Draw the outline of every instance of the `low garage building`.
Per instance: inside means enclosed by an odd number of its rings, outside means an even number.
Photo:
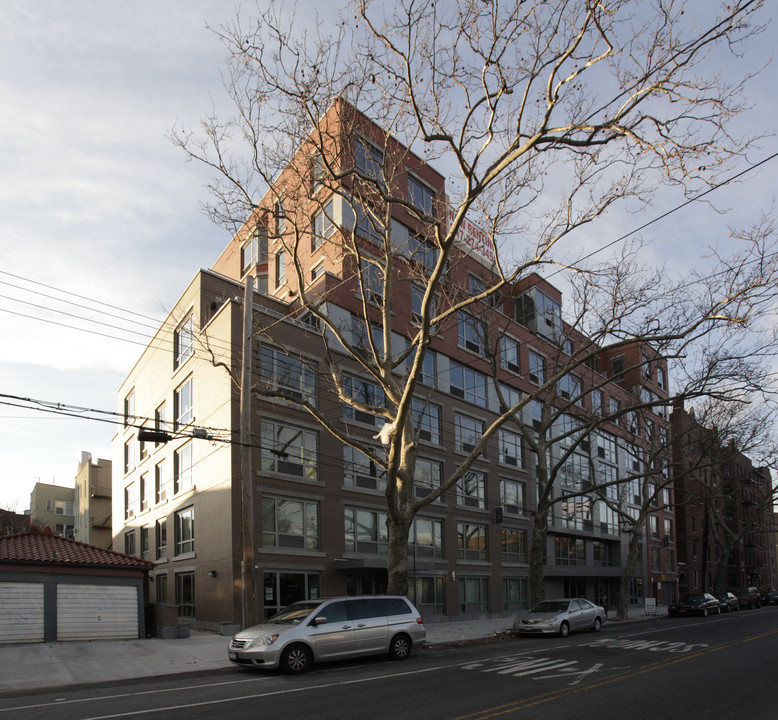
[[[144,607],[147,594],[148,574],[154,563],[143,559],[111,551],[53,534],[47,527],[43,532],[34,528],[29,532],[0,537],[0,644],[84,640],[145,638],[146,634]]]

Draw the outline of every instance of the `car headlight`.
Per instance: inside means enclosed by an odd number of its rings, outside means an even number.
[[[261,645],[271,645],[278,639],[278,634],[269,634],[261,637],[250,640],[246,645],[244,649]]]

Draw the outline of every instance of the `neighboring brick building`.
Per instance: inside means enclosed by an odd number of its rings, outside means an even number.
[[[362,440],[373,440],[384,421],[343,403],[325,373],[323,347],[316,319],[300,310],[299,295],[316,298],[358,353],[366,350],[369,340],[354,279],[358,272],[372,278],[368,256],[377,239],[370,215],[348,193],[357,181],[345,178],[339,193],[318,181],[318,158],[302,148],[248,225],[232,240],[211,269],[199,271],[118,391],[126,422],[114,440],[114,547],[157,562],[153,577],[156,601],[177,603],[181,619],[211,630],[241,619],[241,573],[254,571],[261,610],[267,614],[301,597],[378,592],[387,587],[384,479],[380,466],[352,447],[336,440],[305,412],[255,393],[251,410],[256,568],[241,568],[239,392],[227,373],[240,376],[244,280],[254,277],[252,371],[268,392],[309,400],[326,420]],[[493,349],[502,393],[512,399],[542,384],[556,361],[589,341],[563,325],[561,291],[535,274],[508,288],[500,299],[460,313],[437,335],[419,380],[424,391],[413,404],[420,421],[414,493],[423,498],[474,448],[486,423],[501,413],[497,391],[488,380]],[[535,460],[521,432],[505,426],[457,486],[418,514],[410,539],[410,595],[426,617],[515,612],[528,600],[528,535],[535,506]],[[654,467],[651,446],[666,430],[666,418],[648,409],[604,428],[572,455],[558,478],[558,492],[571,498],[554,506],[546,548],[545,592],[549,595],[582,595],[614,604],[623,570],[627,541],[618,515],[587,490],[596,481],[645,473]],[[391,156],[392,177],[414,206],[445,214],[445,179],[348,106],[337,101],[323,120],[335,159],[354,162],[367,177]],[[621,366],[609,356],[562,378],[557,392],[573,413],[604,413],[604,408],[627,407],[638,398],[667,398],[666,363],[638,345],[624,349]],[[392,209],[392,240],[408,251],[398,259],[393,301],[392,347],[402,348],[417,327],[423,274],[436,257],[419,221],[403,206]],[[659,531],[644,542],[632,598],[663,597],[675,579],[672,503],[663,495],[656,513]],[[495,276],[496,268],[476,229],[470,226],[453,251],[446,281],[449,292],[474,294]],[[381,392],[356,361],[339,354],[341,392],[375,406]],[[367,254],[360,259],[339,252],[331,236],[353,231]],[[295,249],[304,271],[299,278],[293,270],[283,239],[293,226],[305,230]],[[138,442],[139,428],[167,431],[170,442]],[[637,482],[623,502],[628,511],[645,493]],[[523,420],[533,428],[538,405],[529,405]],[[564,443],[552,450],[560,458]]]

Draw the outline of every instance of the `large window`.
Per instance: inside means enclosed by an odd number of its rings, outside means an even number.
[[[499,460],[501,463],[515,467],[524,467],[523,442],[521,436],[507,430],[501,429],[498,431],[499,449]]]
[[[489,598],[489,583],[488,578],[474,577],[461,577],[459,580],[459,593],[460,611],[463,613],[481,613],[488,612]]]
[[[175,555],[177,556],[194,552],[194,507],[189,507],[175,513]]]
[[[174,455],[174,493],[179,493],[190,489],[194,486],[193,473],[193,443],[190,442],[178,449]]]
[[[488,379],[486,375],[452,361],[450,363],[450,390],[451,394],[483,407],[487,407],[487,395]]]
[[[487,548],[487,526],[462,522],[457,523],[457,541],[458,555],[459,559],[485,561],[488,559]]]
[[[617,450],[618,446],[615,436],[604,432],[596,433],[597,455],[599,458],[613,464],[618,464],[618,454]]]
[[[409,174],[408,179],[409,200],[412,204],[427,215],[433,215],[433,205],[434,193],[428,186],[422,183],[414,177]]]
[[[360,263],[362,282],[364,288],[366,299],[370,302],[380,305],[383,303],[384,283],[383,268],[374,260],[362,257]]]
[[[428,349],[425,354],[418,377],[419,382],[430,387],[437,387],[437,353]],[[409,373],[417,350],[414,348],[408,356],[407,365]]]
[[[520,349],[519,342],[511,337],[504,335],[500,337],[500,359],[501,367],[517,374],[520,372]]]
[[[267,261],[268,253],[268,242],[267,229],[262,227],[258,226],[255,233],[251,237],[241,248],[241,262],[242,272],[245,274],[249,269],[254,267],[258,264]]]
[[[503,586],[503,603],[505,611],[511,611],[526,610],[528,607],[528,579],[523,577],[504,577],[502,582]]]
[[[532,350],[529,350],[528,354],[529,358],[529,376],[530,382],[537,385],[541,385],[545,383],[545,358]]]
[[[314,215],[312,224],[313,228],[312,246],[312,250],[318,249],[322,244],[325,239],[330,237],[335,230],[334,215],[334,201],[330,200],[321,210]]]
[[[409,597],[424,618],[429,615],[443,615],[445,611],[445,579],[440,576],[417,576],[409,579]]]
[[[262,422],[261,454],[262,470],[290,475],[314,481],[318,477],[317,466],[317,433],[283,423],[266,420]]]
[[[467,471],[459,480],[457,486],[457,501],[459,505],[483,509],[486,508],[486,477],[485,473],[472,471]]]
[[[417,517],[414,521],[410,539],[412,557],[430,557],[443,558],[443,524],[442,520],[429,518]]]
[[[485,329],[483,323],[472,315],[463,311],[459,311],[458,316],[458,345],[479,355],[485,355],[486,350],[485,343]]]
[[[314,364],[286,354],[277,349],[263,344],[261,348],[261,376],[264,383],[270,388],[293,400],[305,401],[315,406],[316,402],[316,374]]]
[[[563,527],[573,530],[593,531],[592,499],[585,497],[577,497],[564,500],[560,503],[560,510],[562,523]]]
[[[156,521],[155,528],[155,545],[156,549],[155,554],[156,560],[163,560],[167,558],[167,521],[165,517]]]
[[[383,171],[383,165],[384,159],[383,152],[378,148],[361,137],[356,137],[354,144],[354,151],[355,167],[358,172],[366,178],[375,181],[378,186],[384,188]]]
[[[525,505],[526,487],[524,482],[514,480],[502,477],[501,482],[501,494],[500,498],[504,513],[510,515],[518,516],[524,514],[525,510]]]
[[[273,572],[264,572],[263,579],[263,590],[264,610],[266,618],[292,603],[299,600],[316,599],[320,598],[320,577],[318,573],[296,572]]]
[[[418,436],[420,440],[439,445],[440,441],[441,413],[441,408],[436,405],[430,405],[421,400],[413,399],[411,408],[418,431]]]
[[[177,328],[174,333],[174,367],[177,368],[185,362],[193,353],[193,316],[189,315]]]
[[[318,503],[300,500],[262,496],[262,541],[264,547],[294,548],[314,550],[319,549],[319,514]]]
[[[482,437],[484,432],[484,422],[467,416],[461,415],[457,413],[455,416],[455,449],[462,452],[468,453],[472,452]]]
[[[428,495],[440,486],[442,472],[441,463],[420,458],[417,458],[415,466],[414,479],[414,490],[416,497],[422,498]]]
[[[560,476],[563,485],[578,490],[591,485],[591,477],[590,462],[588,456],[573,453],[564,460],[560,469]]]
[[[193,383],[192,378],[190,378],[174,391],[174,397],[175,423],[175,430],[192,422],[194,418],[193,411]]]
[[[382,491],[386,489],[386,472],[384,468],[359,450],[345,444],[343,449],[344,461],[344,485]],[[383,454],[382,450],[377,451]]]
[[[370,412],[368,408],[385,408],[386,401],[383,389],[376,384],[347,375],[343,377],[343,391],[346,397],[350,398],[359,408],[344,401],[343,414],[344,418],[375,426],[383,426],[384,418]]]
[[[527,563],[527,534],[526,530],[522,530],[503,528],[501,532],[501,558],[503,562],[516,563]]]
[[[572,566],[585,564],[585,553],[584,540],[581,538],[555,537],[555,564],[558,566]]]
[[[377,244],[382,244],[384,240],[384,233],[385,229],[382,222],[370,208],[366,209],[361,203],[353,202],[354,208],[356,215],[356,229],[358,234],[367,239]]]
[[[358,552],[370,554],[386,554],[388,545],[388,538],[385,512],[367,510],[355,508],[346,508],[344,513],[345,523],[345,548],[347,552]]]
[[[578,405],[582,405],[582,382],[580,378],[571,374],[567,374],[560,379],[558,385],[558,392],[561,397]]]
[[[182,617],[195,617],[195,576],[193,572],[175,573],[176,597],[176,603],[178,606],[178,614]]]

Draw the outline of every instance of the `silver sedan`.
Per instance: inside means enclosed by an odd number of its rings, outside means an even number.
[[[564,638],[573,630],[590,630],[594,632],[599,632],[606,617],[605,609],[582,598],[564,598],[552,600],[544,600],[532,609],[516,618],[513,624],[513,632],[518,635],[527,634],[557,634]]]

